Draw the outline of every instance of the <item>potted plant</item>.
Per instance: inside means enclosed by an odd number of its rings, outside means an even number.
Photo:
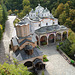
[[[71,63],[74,67],[75,65],[75,61],[73,60],[71,60]]]
[[[59,45],[56,46],[57,52],[59,49]]]
[[[43,61],[45,62],[50,61],[48,60],[46,55],[43,55]]]

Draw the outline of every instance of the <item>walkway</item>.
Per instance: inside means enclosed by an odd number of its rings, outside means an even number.
[[[9,52],[9,47],[10,41],[13,35],[12,36],[14,29],[14,27],[13,22],[16,17],[17,16],[8,16],[8,21],[7,19],[6,23],[5,27],[6,26],[5,28],[5,32],[3,33],[3,37],[1,41],[0,42],[0,63],[2,63],[7,60],[6,56],[4,55],[7,54],[8,56]],[[15,35],[15,34],[14,33],[14,35]]]
[[[42,46],[41,48],[41,52],[42,50],[43,54],[47,55],[47,56],[49,60],[50,61],[46,62],[46,70],[44,70],[45,75],[75,75],[75,67],[71,66],[73,65],[68,64],[68,63],[58,52],[57,50],[56,52],[56,49],[55,45],[51,45],[53,46]],[[38,74],[41,75],[41,72]]]

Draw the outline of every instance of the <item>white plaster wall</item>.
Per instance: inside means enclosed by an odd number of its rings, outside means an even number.
[[[53,24],[53,20],[49,19],[43,19],[41,22],[41,27],[46,26],[46,23],[48,23],[47,27],[48,26],[49,26]]]
[[[30,24],[30,20],[27,18],[25,18],[24,21],[28,23],[29,24]]]
[[[44,8],[39,8],[41,9],[35,9],[35,11],[36,15],[40,15],[40,12],[41,14]]]
[[[32,23],[31,21],[30,28],[30,33],[34,33],[35,32],[34,27],[35,29],[34,25],[33,21]]]
[[[29,16],[32,20],[36,15],[36,13],[29,13]]]
[[[57,25],[58,23],[58,19],[55,19],[54,21],[55,23],[53,24]]]
[[[34,30],[36,30],[40,28],[42,26],[39,26],[40,22],[34,22]]]

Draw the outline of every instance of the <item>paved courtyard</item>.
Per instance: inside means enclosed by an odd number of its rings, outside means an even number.
[[[74,67],[67,62],[59,53],[60,52],[56,51],[56,49],[55,45],[52,45],[48,46],[42,46],[40,47],[42,52],[44,52],[42,53],[48,56],[46,57],[50,60],[44,64],[46,64],[46,69],[44,71],[45,75],[75,75],[75,67]],[[39,75],[41,75],[41,71],[40,70]]]
[[[3,33],[3,37],[1,41],[0,42],[0,63],[5,63],[3,62],[7,61],[6,54],[9,55],[9,45],[11,41],[12,36],[15,35],[14,29],[15,31],[13,23],[14,19],[15,21],[16,16],[8,16],[8,20],[6,21],[5,28],[5,32]],[[13,32],[14,32],[14,33],[13,34]]]

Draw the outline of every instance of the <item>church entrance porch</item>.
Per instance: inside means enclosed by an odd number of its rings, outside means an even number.
[[[43,45],[50,45],[48,44],[59,42],[64,40],[68,38],[68,31],[62,31],[58,32],[54,32],[50,33],[52,32],[39,35],[35,35],[38,37],[36,37],[37,41],[37,45],[40,45],[38,46]]]
[[[42,36],[40,39],[40,44],[43,45],[47,45],[47,37],[46,36]]]
[[[63,40],[67,39],[67,32],[65,32],[67,31],[63,32]]]
[[[48,42],[48,44],[53,43],[54,43],[54,34],[50,34],[52,35],[49,35]]]
[[[61,41],[61,35],[62,37],[61,33],[57,33],[56,36],[56,41]]]

